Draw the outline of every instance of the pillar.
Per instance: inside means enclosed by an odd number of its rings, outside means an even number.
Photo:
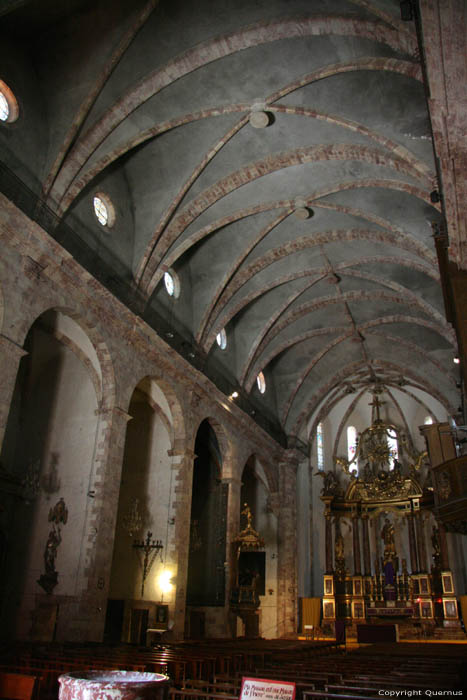
[[[426,541],[425,536],[424,525],[422,515],[419,511],[415,516],[416,522],[416,527],[418,548],[419,568],[420,572],[427,572],[427,564]]]
[[[354,568],[354,575],[361,575],[361,558],[360,547],[359,524],[359,517],[357,513],[352,514],[353,540],[353,546]]]
[[[0,446],[2,445],[8,419],[10,407],[13,395],[20,361],[27,352],[19,345],[4,335],[0,335]]]
[[[285,460],[279,463],[279,492],[280,496],[278,526],[278,636],[282,637],[296,634],[297,630],[297,544],[296,531],[297,527],[296,516],[296,481],[299,456],[293,451],[287,451]]]
[[[76,617],[70,623],[68,638],[74,641],[102,641],[111,570],[118,506],[127,423],[132,417],[121,408],[105,408],[100,411],[93,468],[93,487],[95,494],[87,519],[87,525],[94,529],[95,535],[92,542],[88,542],[80,568],[85,578],[86,586],[82,592]]]
[[[363,539],[363,550],[364,572],[364,576],[371,576],[371,560],[370,549],[369,530],[368,515],[365,513],[362,517]]]
[[[173,632],[175,639],[183,639],[185,627],[186,599],[186,588],[188,572],[188,564],[190,540],[191,512],[191,501],[193,474],[193,469],[195,454],[192,450],[181,444],[176,446],[168,453],[172,460],[172,468],[175,474],[174,500],[172,504],[175,527],[175,548],[170,554],[177,570],[176,583]]]
[[[237,623],[237,616],[231,614],[229,602],[231,589],[235,586],[236,562],[236,550],[233,541],[241,529],[240,525],[241,499],[241,480],[233,477],[223,478],[223,482],[228,484],[227,519],[226,544],[226,569],[225,573],[226,577],[225,601],[227,634],[233,637],[236,637]]]
[[[411,562],[411,573],[417,573],[419,569],[418,566],[417,554],[414,525],[413,514],[409,513],[411,514],[407,514],[408,533],[409,539],[410,560]]]

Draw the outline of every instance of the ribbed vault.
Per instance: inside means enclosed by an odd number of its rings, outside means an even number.
[[[19,99],[23,116],[5,137],[8,165],[21,176],[27,162],[27,179],[53,211],[75,230],[95,257],[113,271],[111,276],[133,289],[144,319],[161,319],[181,337],[207,372],[212,367],[278,422],[286,436],[308,440],[308,432],[351,388],[358,393],[376,381],[405,392],[423,391],[451,412],[457,411],[456,343],[452,328],[446,323],[432,230],[441,220],[431,134],[414,22],[401,22],[399,3],[394,0],[158,0],[109,0],[57,3],[50,0],[12,3],[2,20],[5,77]],[[97,191],[111,198],[116,212],[115,226],[107,230],[94,219],[92,200]],[[169,269],[180,279],[180,297],[169,298],[162,279]],[[268,388],[259,395],[255,379],[261,370]],[[224,328],[228,346],[221,350],[215,339]],[[20,75],[28,69],[33,77],[28,84]],[[43,125],[33,134],[34,119]]]

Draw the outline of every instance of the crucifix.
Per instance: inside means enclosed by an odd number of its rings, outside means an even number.
[[[376,420],[372,420],[372,422],[381,422],[380,414],[380,410],[381,406],[386,402],[380,402],[378,396],[375,392],[374,395],[374,401],[369,404],[369,406],[373,406],[376,411]]]
[[[152,541],[152,533],[148,530],[146,540],[136,541],[133,543],[133,547],[142,553],[144,553],[144,558],[141,558],[141,561],[143,570],[141,592],[141,597],[144,597],[144,590],[145,582],[157,555],[162,550],[163,545],[161,540]]]

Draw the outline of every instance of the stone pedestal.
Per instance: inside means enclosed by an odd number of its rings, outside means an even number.
[[[155,673],[127,671],[103,671],[91,671],[65,674],[59,677],[59,700],[106,700],[110,697],[114,700],[165,700],[168,696],[169,680],[167,676]]]

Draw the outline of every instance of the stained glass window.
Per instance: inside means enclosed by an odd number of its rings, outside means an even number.
[[[324,469],[324,455],[323,432],[323,428],[322,423],[319,423],[317,427],[317,463],[319,471]]]
[[[353,426],[348,426],[347,431],[347,441],[348,461],[351,462],[355,457],[357,445],[357,429]],[[358,466],[356,462],[350,468],[358,470]]]
[[[398,448],[397,435],[395,431],[389,430],[388,440],[388,445],[390,453],[389,462],[389,466],[390,470],[394,470],[394,463],[398,458]]]

